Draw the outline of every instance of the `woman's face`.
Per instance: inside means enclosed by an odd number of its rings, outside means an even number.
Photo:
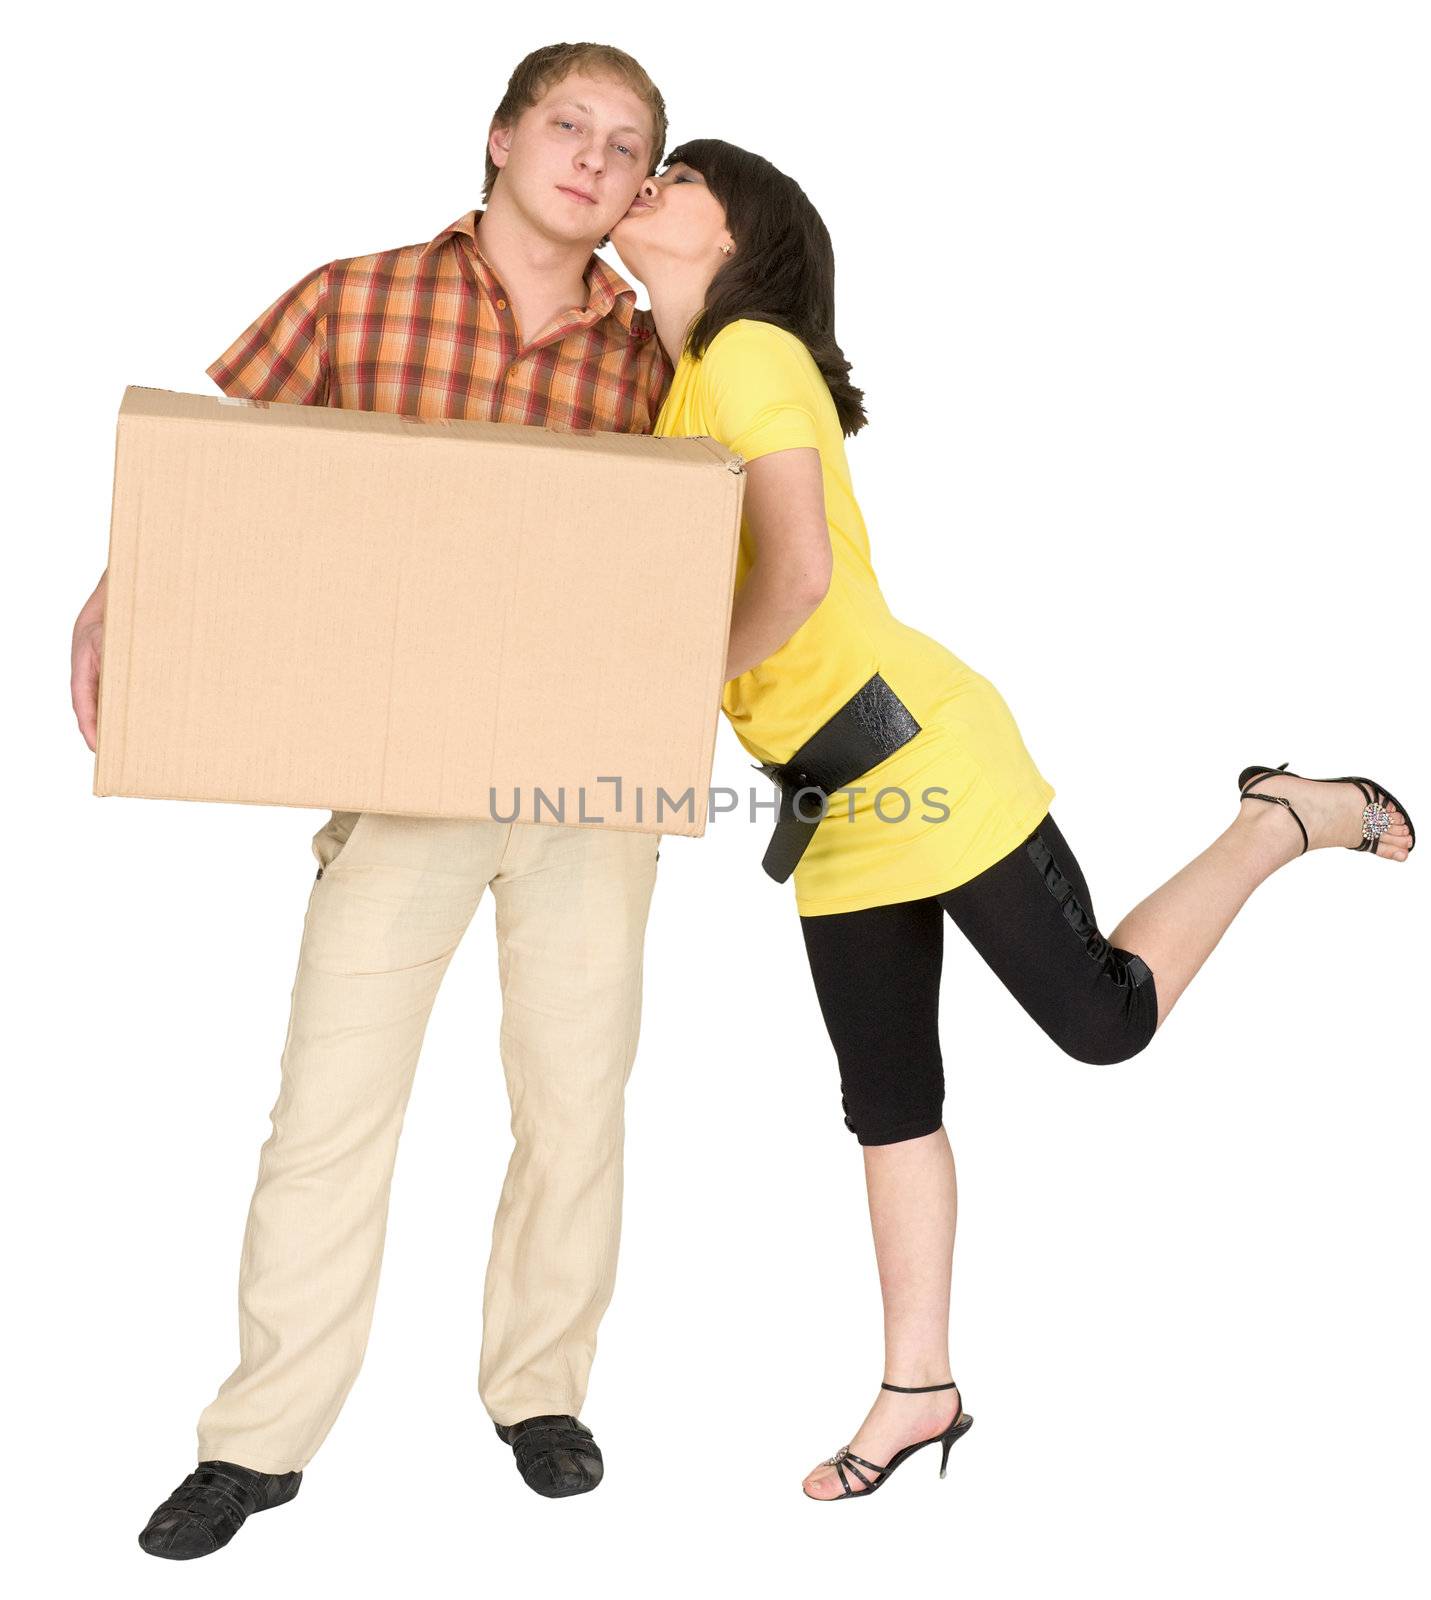
[[[733,242],[727,228],[724,209],[705,184],[699,173],[681,161],[659,175],[647,178],[627,212],[610,234],[624,264],[640,279],[662,264],[709,265],[712,275],[733,251]]]

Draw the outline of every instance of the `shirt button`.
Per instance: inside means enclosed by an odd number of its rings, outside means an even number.
[[[500,297],[496,302],[497,308],[504,311],[507,307],[507,301]]]

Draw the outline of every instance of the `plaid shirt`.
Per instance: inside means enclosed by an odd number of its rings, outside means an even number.
[[[206,370],[228,396],[424,416],[642,433],[650,431],[673,373],[649,314],[635,309],[635,290],[594,255],[585,275],[589,303],[560,313],[524,350],[502,286],[477,247],[478,210],[463,216],[427,243],[329,263],[298,281]]]

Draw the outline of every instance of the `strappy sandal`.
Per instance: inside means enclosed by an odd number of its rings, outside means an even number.
[[[963,1411],[961,1395],[959,1407],[951,1424],[940,1434],[907,1446],[899,1451],[885,1465],[880,1466],[853,1454],[848,1447],[842,1448],[824,1464],[835,1466],[842,1486],[842,1494],[835,1499],[863,1498],[880,1487],[905,1459],[930,1444],[939,1443],[943,1446],[939,1477],[945,1478],[949,1453],[953,1445],[973,1424],[973,1417]],[[904,1394],[921,1394],[957,1389],[957,1384],[952,1382],[916,1388],[907,1388],[886,1383],[881,1384],[881,1389]],[[851,1474],[865,1487],[855,1489],[850,1482]],[[867,1477],[861,1468],[867,1469],[874,1477]],[[816,1500],[823,1497],[807,1495]]]
[[[1356,845],[1345,848],[1376,853],[1380,841],[1391,825],[1387,805],[1395,806],[1401,813],[1411,836],[1411,843],[1407,846],[1408,856],[1415,843],[1415,829],[1407,809],[1382,785],[1359,776],[1307,780],[1324,783],[1351,783],[1357,786],[1366,802],[1362,815],[1362,840]],[[1295,778],[1303,775],[1287,771],[1286,762],[1275,768],[1257,765],[1246,767],[1238,777],[1240,797],[1280,804],[1289,811],[1304,836],[1303,854],[1309,846],[1309,837],[1300,816],[1285,797],[1253,792],[1253,786],[1268,777],[1283,773]]]

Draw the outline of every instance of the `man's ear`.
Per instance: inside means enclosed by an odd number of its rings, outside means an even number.
[[[494,164],[499,170],[505,166],[509,155],[514,130],[510,127],[503,127],[493,124],[489,131],[488,149]]]

